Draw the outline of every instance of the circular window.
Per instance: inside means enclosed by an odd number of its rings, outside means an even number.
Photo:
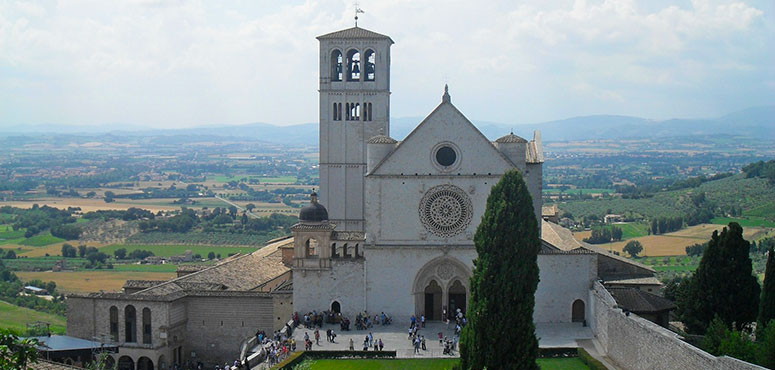
[[[444,167],[448,167],[454,164],[457,158],[457,154],[453,148],[449,146],[443,146],[438,148],[435,154],[435,156],[437,163]]]
[[[441,185],[432,188],[425,194],[421,200],[419,209],[420,217],[422,223],[426,229],[435,235],[445,237],[450,237],[459,234],[470,224],[472,217],[472,204],[470,199],[461,188],[451,185]]]

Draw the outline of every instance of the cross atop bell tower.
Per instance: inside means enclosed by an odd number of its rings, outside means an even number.
[[[356,26],[317,37],[320,43],[320,83],[319,90],[320,98],[319,115],[320,129],[320,202],[328,208],[330,221],[337,225],[338,231],[364,231],[364,176],[366,172],[366,144],[369,138],[379,134],[389,135],[390,71],[390,50],[393,40],[386,36]]]

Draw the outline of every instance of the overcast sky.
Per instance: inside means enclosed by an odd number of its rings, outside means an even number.
[[[392,46],[391,116],[425,116],[439,103],[445,81],[449,83],[453,102],[471,119],[511,123],[528,123],[592,114],[624,114],[657,119],[677,117],[710,117],[753,106],[775,103],[775,1],[629,1],[553,1],[361,0],[361,27],[391,36],[396,43]],[[0,0],[0,127],[40,124],[96,125],[122,123],[152,127],[177,127],[264,122],[283,125],[316,121],[318,113],[318,35],[353,26],[353,1],[299,1],[255,0],[233,1],[143,0],[123,1],[87,0],[33,1]]]

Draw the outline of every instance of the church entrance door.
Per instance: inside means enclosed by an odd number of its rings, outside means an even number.
[[[457,309],[461,309],[461,312],[465,314],[466,306],[466,291],[462,284],[458,279],[449,287],[449,314],[453,320],[456,314],[457,316]]]
[[[441,317],[441,311],[442,291],[440,286],[435,280],[431,280],[425,289],[425,297],[424,314],[427,320],[439,320]]]

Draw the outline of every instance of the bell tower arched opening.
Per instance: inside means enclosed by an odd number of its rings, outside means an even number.
[[[333,50],[331,56],[331,81],[342,81],[343,73],[343,57],[341,51],[337,50]]]
[[[369,49],[364,53],[365,67],[365,72],[364,81],[375,81],[376,73],[376,55],[374,50]]]
[[[354,49],[352,49],[347,52],[347,81],[360,81],[361,75],[361,65],[360,67],[361,59],[361,55],[359,51]]]

